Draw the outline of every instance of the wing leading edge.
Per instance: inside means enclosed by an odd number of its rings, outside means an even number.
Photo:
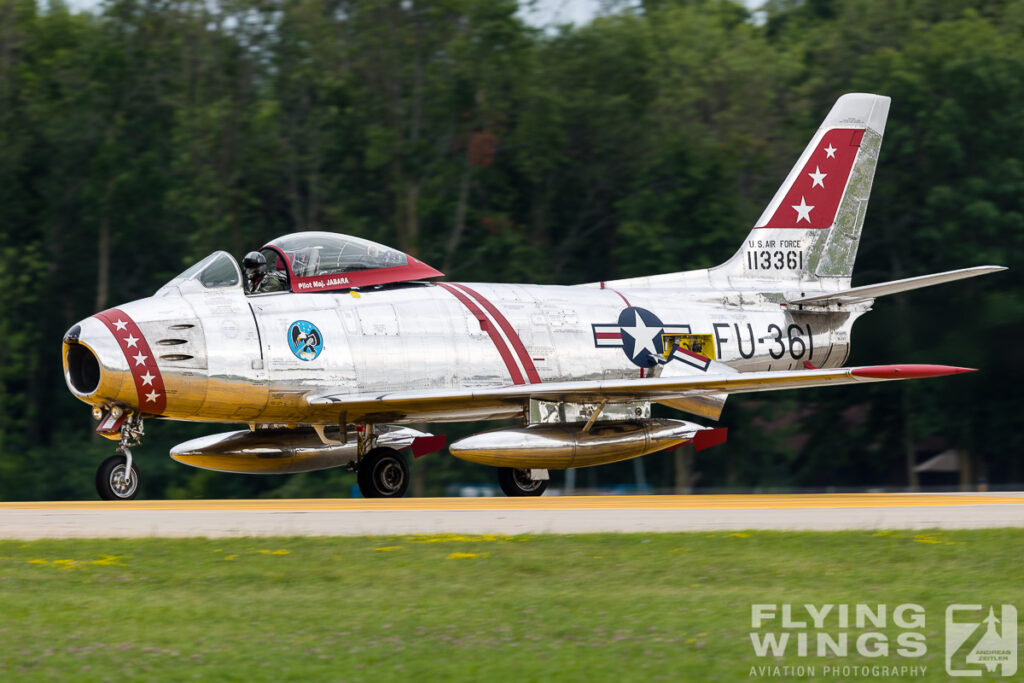
[[[972,372],[971,368],[937,365],[880,365],[848,368],[713,374],[696,377],[692,376],[556,382],[541,384],[376,394],[346,394],[325,392],[308,396],[307,401],[314,419],[328,423],[335,422],[342,413],[349,422],[392,422],[402,420],[437,421],[467,419],[473,416],[490,415],[500,416],[518,412],[524,401],[531,399],[574,402],[672,401],[676,399],[701,397],[710,394],[735,394],[871,382],[925,378]]]

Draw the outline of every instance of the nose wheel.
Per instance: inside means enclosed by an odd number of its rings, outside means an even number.
[[[96,487],[101,500],[128,500],[135,499],[138,493],[140,481],[138,472],[133,463],[129,463],[127,457],[123,455],[115,455],[104,460],[99,467],[96,474]]]

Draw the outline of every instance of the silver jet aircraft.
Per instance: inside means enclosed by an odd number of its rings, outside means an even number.
[[[141,480],[131,452],[142,436],[144,418],[235,423],[245,428],[185,442],[171,449],[171,458],[196,467],[239,473],[290,473],[342,466],[356,471],[360,489],[367,498],[404,495],[410,481],[405,449],[416,457],[444,447],[444,439],[402,424],[518,418],[522,426],[482,432],[449,445],[454,456],[498,468],[499,484],[509,496],[541,495],[553,470],[593,466],[637,457],[691,441],[700,449],[722,441],[724,433],[689,420],[651,418],[651,404],[658,403],[704,421],[717,421],[729,394],[938,376],[969,371],[964,368],[928,365],[847,366],[852,325],[881,296],[1002,270],[986,266],[851,288],[851,276],[889,106],[889,97],[849,93],[838,100],[733,258],[714,268],[571,286],[440,282],[441,272],[406,254],[363,239],[327,232],[303,232],[280,237],[245,258],[245,273],[227,252],[214,252],[145,299],[100,312],[74,325],[63,338],[65,379],[72,394],[93,406],[99,433],[119,442],[118,452],[99,466],[96,486],[103,499],[135,498]]]

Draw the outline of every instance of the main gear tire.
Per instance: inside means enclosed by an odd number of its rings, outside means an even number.
[[[379,447],[371,450],[359,461],[357,469],[357,481],[360,491],[365,498],[398,498],[404,496],[407,491],[410,480],[410,473],[408,465],[399,451],[386,447]]]
[[[498,469],[498,482],[503,492],[508,496],[513,497],[536,496],[542,495],[548,486],[550,480],[533,480],[530,475],[530,470],[524,469],[503,467]]]

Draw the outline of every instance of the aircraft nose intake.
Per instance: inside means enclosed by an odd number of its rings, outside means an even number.
[[[75,395],[90,404],[99,405],[109,402],[130,405],[137,402],[132,380],[131,369],[119,342],[103,322],[94,316],[81,321],[70,328],[63,337],[63,359],[66,383]]]
[[[71,387],[81,395],[88,396],[95,392],[100,382],[100,366],[95,354],[88,346],[80,343],[82,328],[81,324],[76,324],[66,332],[63,339],[64,347],[64,358],[67,374],[67,380]]]
[[[83,396],[88,396],[94,393],[100,384],[100,367],[99,362],[92,350],[83,344],[79,343],[80,326],[76,325],[64,336],[65,351],[64,355],[67,368],[67,379],[73,389]]]

